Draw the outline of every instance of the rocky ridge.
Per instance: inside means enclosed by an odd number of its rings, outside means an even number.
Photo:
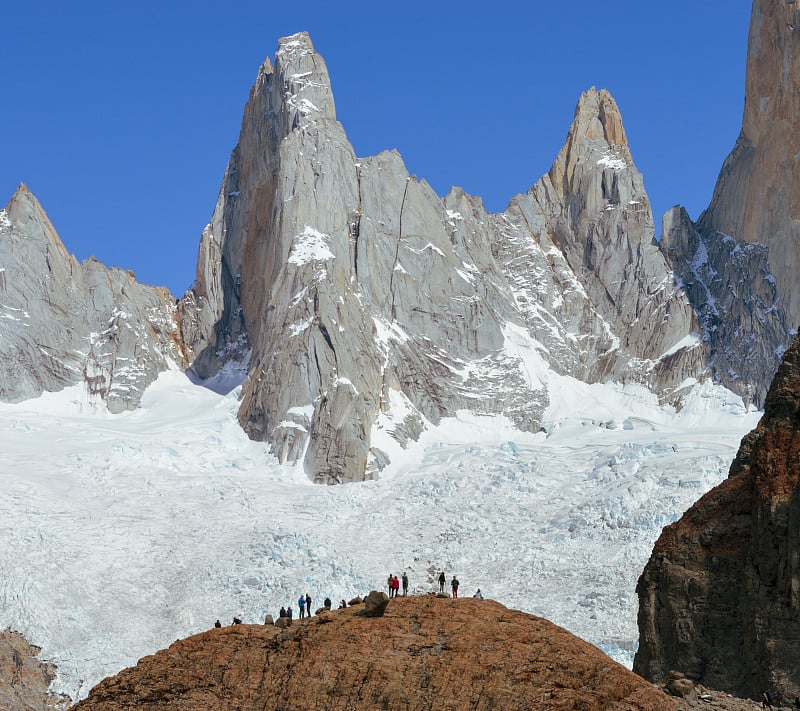
[[[796,338],[787,352],[766,398],[764,416],[756,429],[744,438],[727,479],[697,502],[678,522],[664,529],[638,583],[640,645],[634,661],[634,671],[658,683],[673,669],[698,682],[740,696],[756,698],[764,688],[774,689],[785,700],[800,694],[800,676],[796,661],[800,652],[800,474],[796,465],[800,451],[800,339]]]
[[[382,617],[361,617],[356,609],[337,610],[288,627],[237,625],[217,629],[180,641],[97,685],[75,708],[80,711],[171,709],[231,709],[267,711],[271,709],[442,709],[573,709],[578,708],[668,711],[679,704],[586,643],[541,618],[508,609],[492,601],[438,599],[432,596],[393,599]]]
[[[145,389],[165,369],[186,363],[178,327],[175,301],[167,289],[140,285],[131,272],[116,268],[108,269],[92,257],[81,263],[68,253],[39,203],[23,184],[0,213],[0,400],[16,402],[79,383],[84,385],[87,400],[104,403],[112,413],[136,408]]]

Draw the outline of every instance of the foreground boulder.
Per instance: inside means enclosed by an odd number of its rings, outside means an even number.
[[[638,584],[640,645],[634,661],[634,671],[659,684],[671,670],[678,670],[696,682],[740,696],[758,698],[763,689],[774,689],[787,701],[800,693],[800,538],[800,340],[795,338],[768,392],[763,417],[758,427],[744,438],[727,480],[700,499],[679,521],[663,530]]]
[[[273,627],[242,625],[217,629],[183,640],[94,687],[88,698],[74,707],[82,711],[184,709],[257,711],[336,709],[438,709],[618,709],[664,711],[676,709],[678,703],[580,639],[541,618],[508,609],[496,602],[472,600],[441,600],[426,596],[395,599],[381,618],[358,616],[355,610],[338,610],[327,616],[329,624],[298,624],[290,638]]]

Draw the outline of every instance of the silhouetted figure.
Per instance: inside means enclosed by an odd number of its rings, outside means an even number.
[[[406,572],[404,571],[402,574],[402,581],[403,597],[407,596],[408,587],[409,583],[408,577]]]
[[[305,596],[306,600],[306,609],[308,617],[312,616],[312,609],[311,607],[312,603],[312,599],[311,597],[307,592]]]
[[[772,692],[768,690],[762,691],[761,707],[764,708],[773,709],[773,705]]]
[[[446,577],[443,571],[439,574],[438,580],[439,584],[439,590],[440,592],[444,592],[445,583],[446,581]]]
[[[239,624],[243,624],[242,623],[241,619],[234,617],[233,620],[233,624],[235,625]]]
[[[343,609],[347,607],[347,604],[345,600],[343,598],[340,602],[339,609]]]
[[[455,575],[454,575],[451,582],[451,587],[453,599],[458,597],[458,589],[460,584]]]
[[[279,613],[279,617],[282,618],[287,616],[287,615],[285,607],[281,607]]]
[[[394,591],[393,584],[394,578],[392,574],[390,573],[387,579],[388,595],[390,599],[393,597],[393,589]]]
[[[397,597],[399,590],[400,586],[400,582],[397,576],[395,575],[392,582],[393,597]]]
[[[330,610],[332,606],[332,602],[329,597],[326,597],[324,601],[324,607],[329,610]]]
[[[292,608],[289,606],[286,611],[286,616],[288,619],[288,625],[291,626],[293,613]]]
[[[218,618],[215,622],[214,627],[217,628],[221,628],[221,623],[219,619]]]

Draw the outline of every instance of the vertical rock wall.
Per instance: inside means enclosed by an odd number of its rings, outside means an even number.
[[[800,691],[800,542],[800,339],[794,339],[767,394],[764,415],[757,429],[744,438],[727,480],[699,500],[679,521],[665,528],[638,583],[640,644],[634,662],[634,671],[659,684],[671,670],[681,671],[701,684],[740,696],[757,697],[764,688],[776,689],[787,701]]]

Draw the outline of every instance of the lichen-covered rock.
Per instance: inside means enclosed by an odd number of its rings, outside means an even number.
[[[664,529],[638,583],[640,644],[634,660],[634,671],[659,684],[670,670],[678,670],[696,682],[740,696],[757,698],[763,689],[776,689],[786,700],[800,693],[800,543],[800,393],[800,338],[796,338],[787,352],[766,397],[764,416],[756,429],[744,438],[726,480],[699,500],[680,520]]]
[[[537,709],[603,709],[619,711],[675,711],[678,703],[583,641],[540,618],[508,609],[493,601],[445,600],[424,596],[394,599],[383,617],[369,619],[352,610],[335,610],[325,617],[326,624],[300,623],[289,636],[273,627],[243,625],[218,629],[179,642],[96,686],[75,711],[217,710],[262,711],[293,709],[337,711],[454,709],[502,709],[506,711]]]
[[[175,301],[167,289],[141,285],[131,272],[115,268],[109,269],[93,258],[80,263],[67,252],[41,206],[25,185],[21,185],[0,215],[0,400],[15,402],[38,396],[45,391],[54,391],[83,382],[87,399],[105,403],[112,413],[136,408],[146,387],[169,367],[185,366],[182,341],[178,328]]]

